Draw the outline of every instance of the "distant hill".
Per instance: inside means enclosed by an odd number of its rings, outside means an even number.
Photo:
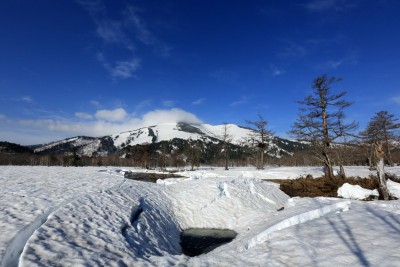
[[[138,149],[151,146],[153,150],[159,150],[163,149],[170,153],[174,151],[181,151],[191,143],[196,142],[201,148],[203,153],[208,154],[212,154],[219,153],[221,148],[221,140],[223,133],[223,125],[197,124],[181,123],[165,123],[141,128],[134,130],[102,137],[95,137],[79,136],[45,144],[34,146],[34,152],[38,154],[67,154],[75,151],[78,155],[91,156],[105,156],[113,153],[117,153],[121,156],[126,156],[132,153],[139,153]],[[296,151],[309,147],[302,143],[288,140],[272,136],[268,138],[267,153],[273,157],[280,157],[284,155],[290,155]],[[229,133],[232,137],[231,146],[231,151],[239,153],[245,153],[244,147],[251,142],[251,136],[255,134],[251,129],[233,124],[228,124],[228,129]]]
[[[0,153],[11,154],[22,154],[22,153],[26,154],[30,154],[34,153],[33,149],[30,148],[25,146],[22,146],[18,144],[7,142],[1,142],[0,140]]]

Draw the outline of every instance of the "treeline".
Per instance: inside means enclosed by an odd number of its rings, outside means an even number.
[[[131,146],[127,146],[120,150],[105,156],[96,156],[90,157],[77,154],[78,148],[73,148],[69,153],[61,154],[53,153],[44,155],[32,153],[0,153],[0,165],[27,165],[58,166],[128,166],[145,168],[149,169],[173,167],[180,168],[187,166],[194,168],[203,165],[216,166],[223,163],[222,154],[223,149],[229,150],[229,163],[238,166],[250,165],[248,158],[251,154],[251,150],[247,147],[230,144],[223,144],[217,141],[213,142],[205,142],[201,140],[184,140],[175,138],[169,141],[164,141],[157,143]]]
[[[137,167],[150,169],[181,168],[195,168],[202,165],[220,167],[225,166],[226,162],[225,155],[220,146],[216,145],[212,152],[206,150],[201,142],[192,142],[191,146],[173,150],[168,142],[163,142],[155,147],[151,145],[138,145],[133,147],[129,147],[118,153],[114,153],[107,156],[100,156],[94,157],[80,156],[73,152],[66,155],[50,154],[52,155],[42,155],[31,153],[14,154],[6,153],[0,153],[0,165],[61,166],[114,166]],[[333,165],[356,166],[371,166],[371,147],[360,144],[356,145],[337,145],[332,151],[332,159]],[[312,148],[298,150],[291,155],[283,155],[279,158],[265,154],[264,164],[276,166],[318,166],[320,163],[319,159],[315,157]],[[257,166],[257,153],[248,147],[239,149],[235,146],[231,146],[228,150],[228,167]],[[391,162],[395,164],[400,164],[400,148],[395,148],[391,150]],[[387,159],[386,164],[390,164]]]

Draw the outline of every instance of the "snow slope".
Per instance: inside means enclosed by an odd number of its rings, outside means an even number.
[[[368,202],[328,198],[289,198],[274,184],[258,179],[269,175],[249,169],[227,171],[206,169],[186,173],[189,179],[173,179],[154,184],[122,179],[124,171],[118,169],[94,168],[0,167],[0,176],[3,184],[1,201],[2,209],[0,224],[1,230],[0,241],[2,266],[16,266],[18,259],[10,262],[9,251],[24,247],[19,266],[241,266],[375,266],[395,266],[400,260],[398,253],[400,225],[400,201],[384,202],[380,201]],[[191,258],[182,254],[179,242],[180,230],[194,227],[225,228],[234,230],[239,234],[233,241],[206,254]],[[282,177],[293,178],[294,174],[298,176],[319,168],[282,168]],[[20,241],[13,247],[9,245],[20,235],[30,239],[26,242]],[[30,236],[23,229],[33,225],[38,228]],[[271,176],[279,176],[279,168],[274,168]],[[399,169],[393,168],[390,172],[400,174]],[[348,171],[357,171],[348,166]]]
[[[222,139],[224,126],[222,125],[215,125],[203,124],[193,125],[178,123],[162,123],[157,125],[146,127],[131,131],[126,132],[119,134],[115,134],[111,136],[114,141],[114,145],[119,148],[124,145],[148,144],[152,142],[154,135],[156,138],[156,142],[167,141],[177,138],[186,140],[190,139],[195,140],[204,138],[208,141],[212,141],[210,138]],[[227,124],[229,134],[232,135],[232,143],[238,144],[246,138],[248,138],[252,131],[233,124]]]
[[[0,257],[2,266],[9,266],[10,262],[14,261],[27,239],[40,224],[46,221],[48,215],[67,203],[85,194],[92,194],[117,185],[125,180],[109,173],[100,173],[94,168],[77,168],[24,167],[0,166],[0,204],[1,208],[0,213]]]
[[[43,145],[39,145],[35,147],[35,152],[43,154],[70,154],[74,149],[78,155],[91,156],[106,155],[121,150],[127,146],[144,145],[166,141],[168,142],[174,139],[187,140],[197,140],[206,144],[215,143],[219,143],[223,136],[225,125],[193,124],[180,122],[176,123],[162,123],[141,128],[108,136],[98,137],[89,137],[81,136],[67,139]],[[308,147],[298,142],[294,142],[276,137],[270,136],[267,141],[268,145],[267,153],[271,156],[280,157],[286,154],[291,154],[296,150]],[[252,130],[232,124],[227,124],[227,129],[229,137],[229,142],[236,145],[242,145],[257,142],[257,138]]]

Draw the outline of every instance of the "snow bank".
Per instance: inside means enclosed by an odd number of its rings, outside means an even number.
[[[394,196],[400,199],[400,184],[395,182],[391,180],[388,180],[387,183],[389,193]]]
[[[352,185],[348,183],[345,183],[338,189],[337,194],[338,192],[338,197],[341,197],[351,199],[357,199],[362,200],[370,196],[379,196],[378,190],[371,190],[365,189],[358,185]]]
[[[373,190],[371,190],[365,189],[358,185],[351,185],[347,183],[346,182],[343,186],[338,189],[338,196],[341,197],[351,199],[357,199],[361,200],[366,198],[370,196],[379,196],[379,193],[377,189]],[[389,193],[393,196],[400,198],[400,184],[390,180],[387,180],[387,185]]]
[[[100,265],[104,266],[139,265],[168,265],[188,262],[188,257],[182,254],[180,244],[180,233],[182,229],[193,228],[215,228],[232,229],[243,233],[256,219],[260,220],[267,215],[272,216],[277,214],[276,210],[287,202],[288,198],[275,184],[262,182],[258,179],[236,179],[216,178],[212,180],[208,179],[190,179],[167,186],[127,180],[121,187],[82,197],[55,211],[43,226],[39,228],[29,240],[22,255],[20,266],[50,265]],[[132,216],[132,212],[136,212],[141,209],[140,215]]]
[[[206,179],[190,180],[172,185],[166,188],[167,195],[172,204],[172,210],[177,218],[182,229],[193,228],[218,228],[235,230],[237,232],[246,228],[251,221],[248,219],[254,217],[257,213],[261,213],[265,216],[266,213],[276,213],[276,210],[285,205],[289,197],[280,190],[278,185],[271,183],[265,183],[258,179],[230,178],[208,178]]]
[[[323,207],[315,209],[310,211],[302,212],[297,211],[298,214],[289,217],[282,220],[283,221],[276,222],[276,220],[272,220],[268,223],[269,227],[267,226],[265,230],[251,238],[243,247],[247,250],[266,241],[269,237],[271,233],[287,228],[291,226],[296,225],[322,217],[329,213],[336,211],[346,211],[349,209],[350,201],[343,201],[341,202],[337,202],[333,204],[329,205],[324,205]]]

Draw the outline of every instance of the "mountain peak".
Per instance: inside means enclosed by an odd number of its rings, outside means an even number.
[[[88,156],[99,155],[106,155],[113,152],[122,150],[128,147],[133,147],[137,145],[149,145],[164,142],[170,142],[173,140],[182,140],[186,142],[190,140],[199,140],[204,143],[213,144],[218,144],[223,137],[225,125],[215,125],[181,122],[165,122],[158,124],[140,128],[133,130],[99,138],[89,137],[75,137],[39,146],[35,148],[35,153],[69,153],[73,148],[77,148],[79,154]],[[232,136],[231,145],[241,145],[252,135],[254,135],[254,131],[250,129],[233,124],[227,124],[228,134]],[[269,141],[270,145],[269,147],[278,153],[290,153],[286,150],[288,142],[295,143],[288,140],[284,140],[279,138],[275,138],[271,136]]]

